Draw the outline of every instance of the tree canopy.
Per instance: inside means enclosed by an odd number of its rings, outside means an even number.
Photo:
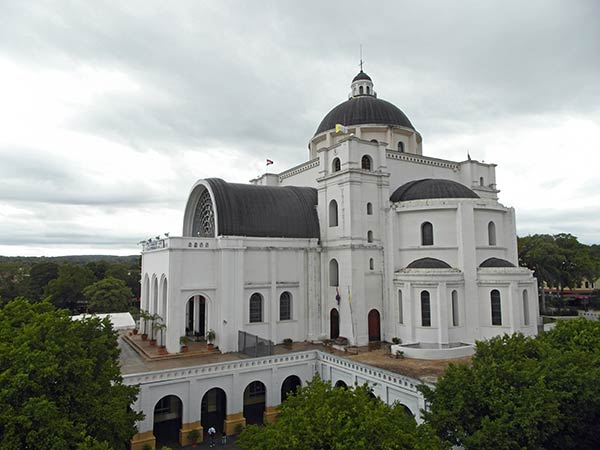
[[[520,264],[531,269],[541,285],[545,283],[550,287],[555,287],[563,290],[567,287],[575,289],[584,279],[595,281],[600,275],[600,259],[598,259],[598,250],[593,246],[588,246],[579,242],[575,236],[565,233],[553,235],[539,234],[518,238],[519,256]],[[545,310],[545,298],[542,290],[542,310]]]
[[[58,308],[66,308],[72,311],[76,310],[77,306],[84,303],[83,289],[96,281],[93,272],[89,269],[85,267],[70,265],[64,265],[59,268],[59,276],[48,283],[45,293],[53,304]]]
[[[252,425],[245,428],[236,443],[244,450],[268,450],[276,448],[283,450],[308,450],[319,449],[323,450],[346,449],[364,450],[371,449],[394,450],[398,449],[433,450],[446,448],[431,432],[428,426],[418,426],[413,417],[407,414],[401,405],[391,406],[372,396],[371,389],[365,385],[351,389],[335,388],[317,376],[304,387],[292,394],[282,403],[280,413],[275,423],[262,427]]]
[[[138,388],[123,385],[118,362],[117,336],[109,321],[91,318],[80,321],[72,321],[65,310],[57,310],[48,302],[32,304],[24,299],[16,299],[0,310],[0,449],[124,449],[128,440],[135,432],[135,422],[143,417],[129,408],[137,396]]]
[[[126,312],[130,309],[130,301],[133,296],[131,289],[127,286],[125,282],[119,279],[110,276],[86,287],[83,291],[84,297],[88,304],[88,312],[95,313]]]
[[[579,320],[559,321],[554,330],[534,338],[519,334],[507,335],[478,343],[472,365],[460,364],[450,365],[433,389],[424,386],[420,387],[430,405],[424,417],[441,438],[466,449],[543,449],[547,450],[590,449],[600,448],[600,321]]]

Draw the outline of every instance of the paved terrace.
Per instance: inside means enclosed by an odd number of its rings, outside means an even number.
[[[208,364],[241,360],[250,358],[245,354],[234,352],[223,354],[217,351],[206,350],[206,344],[202,342],[189,342],[189,352],[172,355],[160,355],[157,347],[151,346],[148,341],[142,341],[139,335],[135,336],[121,335],[118,341],[121,352],[120,358],[121,370],[123,375],[157,371]],[[382,345],[358,347],[358,354],[352,354],[318,343],[300,342],[294,344],[290,347],[282,344],[274,346],[274,354],[279,355],[311,350],[318,350],[346,358],[350,360],[376,367],[428,383],[435,383],[439,377],[450,363],[470,363],[472,357],[468,357],[446,360],[397,359],[390,354],[389,345],[384,343]]]

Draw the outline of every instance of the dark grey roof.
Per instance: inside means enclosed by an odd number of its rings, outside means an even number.
[[[334,129],[336,124],[341,124],[346,126],[369,124],[397,125],[409,128],[414,130],[413,126],[408,118],[399,108],[388,102],[369,95],[364,95],[351,98],[332,109],[323,119],[318,127],[315,135],[328,130]]]
[[[232,183],[228,183],[221,179],[213,178],[206,180],[210,186],[213,193],[216,205],[218,226],[217,235],[223,235],[265,237],[316,238],[320,237],[319,223],[316,209],[317,203],[317,190],[313,188],[288,186],[284,187],[262,186]]]
[[[480,267],[490,267],[494,268],[503,267],[515,267],[515,265],[508,261],[507,260],[493,257],[487,259],[481,263]]]
[[[372,81],[372,80],[366,73],[361,70],[353,79],[352,82],[358,81],[361,80],[367,80]]]
[[[408,182],[396,189],[390,198],[391,202],[407,201],[411,200],[449,198],[480,198],[477,194],[467,187],[457,182],[444,179],[423,179]]]
[[[445,262],[441,260],[434,258],[427,257],[418,259],[411,262],[406,268],[429,269],[444,269],[451,268],[451,266]]]

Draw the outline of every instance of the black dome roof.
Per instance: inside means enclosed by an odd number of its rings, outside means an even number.
[[[480,267],[488,267],[492,268],[505,267],[515,267],[515,265],[508,261],[504,259],[492,257],[487,259],[481,263]]]
[[[316,135],[322,132],[333,129],[337,123],[347,126],[366,124],[398,125],[415,130],[407,116],[398,108],[389,102],[382,100],[370,95],[364,95],[351,98],[333,108],[322,120],[315,134]]]
[[[361,70],[353,79],[352,82],[358,81],[361,80],[367,80],[372,81],[372,80],[366,73]]]
[[[406,267],[408,268],[427,269],[425,268],[436,269],[447,269],[452,267],[445,262],[441,260],[434,258],[429,257],[425,257],[413,261]]]
[[[407,201],[425,199],[457,198],[480,198],[477,194],[467,187],[455,181],[443,179],[422,179],[408,182],[396,189],[390,198],[391,202]]]

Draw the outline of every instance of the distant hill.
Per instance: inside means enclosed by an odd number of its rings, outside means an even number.
[[[59,264],[85,265],[86,264],[92,262],[106,261],[114,263],[135,264],[139,263],[140,255],[119,256],[111,255],[83,255],[61,256],[50,257],[10,256],[0,256],[0,263],[19,263],[29,265],[44,262],[53,262]]]

